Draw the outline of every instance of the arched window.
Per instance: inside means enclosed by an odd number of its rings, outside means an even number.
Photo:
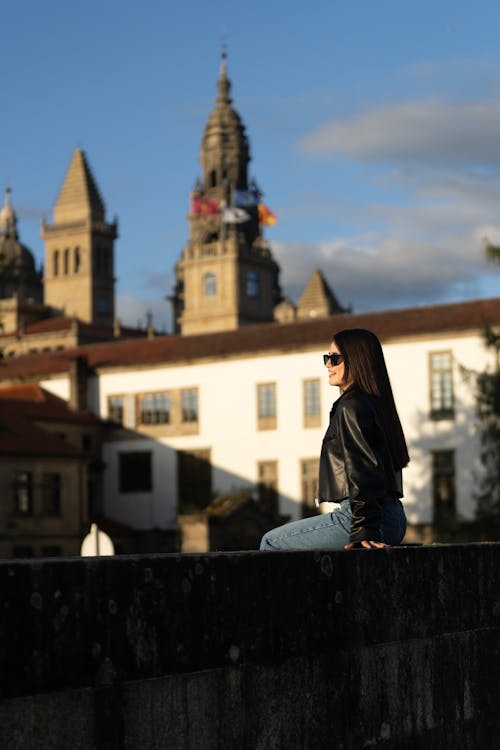
[[[215,273],[207,273],[204,277],[204,281],[203,286],[204,296],[217,296],[217,281]]]
[[[216,172],[215,170],[211,170],[210,175],[210,185],[211,187],[215,187],[217,183],[216,176]]]
[[[54,276],[58,276],[59,272],[59,250],[55,250],[53,254],[53,274]]]
[[[80,266],[80,260],[81,262],[80,253],[80,249],[78,246],[74,248],[74,273],[78,273]]]
[[[255,298],[260,296],[260,282],[258,273],[255,271],[248,271],[246,278],[246,290],[247,296]]]
[[[64,249],[63,262],[63,272],[66,276],[69,272],[69,248]]]

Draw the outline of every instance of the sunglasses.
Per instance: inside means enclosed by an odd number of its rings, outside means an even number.
[[[330,354],[324,354],[323,357],[324,364],[327,365],[328,361],[330,361],[332,366],[335,366],[339,364],[343,360],[343,356],[341,354],[337,353],[334,353]]]

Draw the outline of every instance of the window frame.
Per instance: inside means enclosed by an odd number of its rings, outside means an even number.
[[[429,398],[430,416],[434,421],[455,419],[455,402],[453,368],[453,355],[451,349],[428,352],[429,390]],[[433,362],[439,357],[448,357],[449,363],[449,367],[437,366]]]
[[[43,472],[41,483],[41,513],[45,516],[60,516],[62,512],[62,475],[58,472]]]
[[[125,408],[125,394],[112,394],[107,396],[108,420],[123,426],[124,422]],[[111,402],[115,399],[121,399],[121,406],[118,408],[114,407]],[[115,413],[119,415],[120,418],[115,418]]]
[[[12,498],[14,515],[22,517],[30,517],[34,515],[34,479],[33,472],[26,470],[14,470],[13,475],[12,486],[13,494]],[[20,498],[20,493],[25,489],[27,493],[27,505],[26,509],[22,509],[23,502]],[[22,481],[18,478],[22,476],[26,477],[26,481]]]
[[[137,395],[136,416],[136,422],[138,426],[144,426],[149,427],[159,425],[170,425],[172,422],[172,395],[170,391],[156,391]],[[153,402],[151,408],[146,410],[142,407],[146,399]],[[144,413],[152,415],[151,418],[144,419]],[[165,408],[165,404],[168,404],[168,408]],[[158,402],[163,401],[163,405]]]
[[[316,516],[318,512],[315,503],[318,493],[319,467],[319,455],[311,458],[303,458],[299,459],[302,517]]]
[[[257,271],[253,270],[249,270],[246,272],[245,285],[246,296],[251,299],[258,299],[261,295],[261,286],[260,277]]]
[[[257,490],[258,500],[266,510],[271,512],[277,515],[279,510],[279,464],[278,460],[270,459],[257,461]]]
[[[180,392],[181,420],[181,424],[194,424],[199,422],[199,402],[198,387],[190,387],[188,388],[182,388]],[[194,406],[191,404],[185,404],[185,398],[188,399],[190,394],[194,394]],[[192,411],[192,415],[190,414],[190,410]]]
[[[433,450],[431,453],[431,480],[433,523],[436,527],[448,527],[454,523],[457,517],[456,472],[456,452],[453,448],[444,450]],[[444,500],[439,495],[443,480],[446,485],[445,491],[450,493],[450,497]],[[442,466],[437,466],[440,461]]]
[[[218,293],[218,289],[217,276],[214,272],[210,271],[205,273],[203,277],[203,296],[211,298],[217,297]]]
[[[276,382],[257,383],[256,386],[257,425],[259,430],[272,430],[277,428],[277,386]],[[268,399],[264,394],[264,389],[268,389],[268,393],[272,393],[272,399]],[[268,414],[267,404],[272,402],[272,408]],[[263,404],[267,407],[262,409]]]
[[[303,424],[304,428],[312,428],[321,426],[321,382],[320,378],[308,378],[303,380]],[[314,385],[316,393],[312,399],[308,393],[309,387]],[[308,409],[308,404],[311,404],[316,405],[316,410],[314,411]]]

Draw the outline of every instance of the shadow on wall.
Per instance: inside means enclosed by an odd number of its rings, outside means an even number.
[[[470,410],[456,397],[452,417],[447,419],[434,419],[425,411],[416,412],[411,432],[420,436],[408,442],[411,462],[418,462],[419,467],[418,478],[411,476],[412,481],[405,484],[405,506],[411,520],[412,510],[426,518],[426,522],[409,525],[406,541],[445,542],[500,541],[500,524],[490,521],[476,520],[477,499],[476,495],[483,470],[479,457],[481,427],[477,417],[470,418]],[[442,466],[436,472],[435,465],[443,454],[448,454],[453,472],[447,476]]]
[[[234,473],[211,463],[211,447],[198,447],[177,449],[165,443],[162,438],[110,424],[104,448],[105,466],[104,516],[112,522],[122,524],[134,530],[134,534],[154,543],[163,529],[178,531],[176,549],[185,552],[229,551],[258,549],[261,537],[268,530],[289,520],[291,516],[309,515],[314,504],[314,493],[309,499],[308,507],[288,496],[279,493],[279,474],[267,476],[260,482]],[[140,551],[161,551],[156,547],[142,547]],[[137,551],[122,547],[122,551]]]

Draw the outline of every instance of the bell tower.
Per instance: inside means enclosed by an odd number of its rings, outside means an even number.
[[[279,268],[272,256],[269,244],[263,237],[258,208],[260,193],[255,183],[248,181],[249,145],[244,126],[230,99],[231,84],[227,74],[226,55],[223,53],[217,87],[218,93],[215,107],[208,118],[202,139],[200,157],[202,176],[191,193],[188,219],[190,227],[189,239],[176,266],[176,284],[172,300],[176,332],[188,335],[235,329],[247,324],[273,321],[273,308],[280,301]]]
[[[42,237],[45,242],[45,269],[44,288],[45,304],[63,311],[65,315],[74,316],[80,320],[109,327],[113,325],[115,314],[114,283],[114,241],[117,236],[117,223],[107,224],[105,217],[105,208],[98,188],[83,151],[76,148],[54,207],[52,224],[42,223]]]

